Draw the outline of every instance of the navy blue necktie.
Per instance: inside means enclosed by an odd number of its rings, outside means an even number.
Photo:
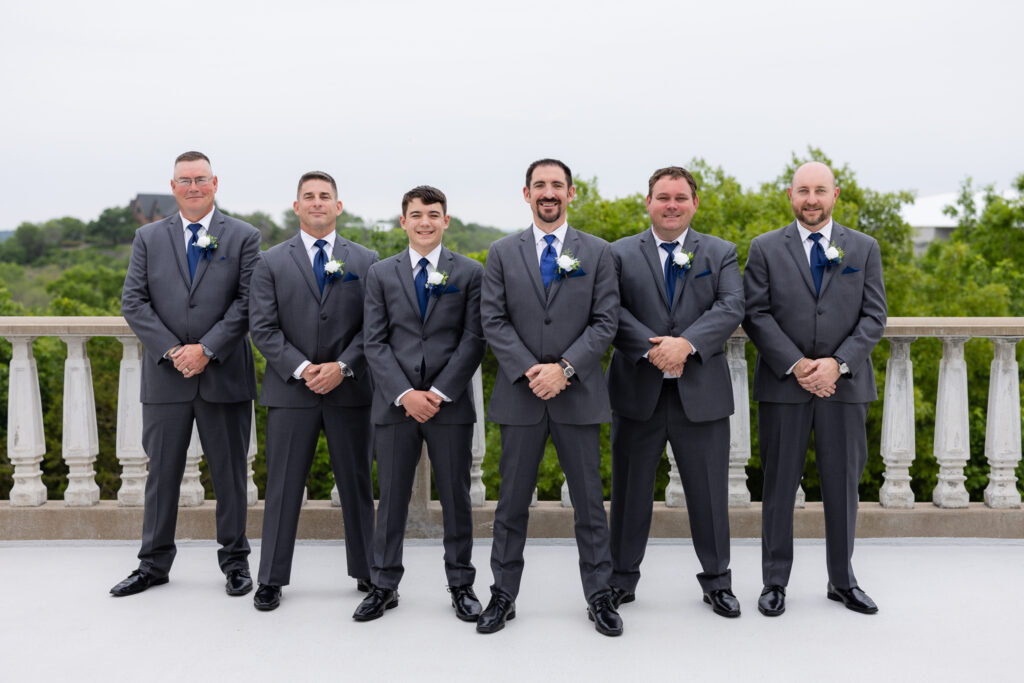
[[[557,256],[553,244],[555,236],[550,234],[544,236],[544,240],[547,242],[547,246],[542,253],[540,261],[540,269],[543,282],[545,289],[549,287],[557,272]]]
[[[327,243],[324,239],[319,239],[315,241],[314,246],[318,248],[318,251],[314,258],[313,268],[321,294],[323,293],[326,283],[326,270],[327,256],[324,247]]]
[[[189,241],[187,249],[187,258],[190,276],[190,281],[193,280],[199,259],[200,255],[200,251],[196,244],[199,231],[203,225],[196,223],[188,225],[188,229],[192,232],[192,236]]]
[[[815,242],[811,249],[810,258],[810,265],[812,278],[816,289],[816,294],[820,294],[820,290],[824,271],[826,264],[826,259],[823,247],[820,242],[823,236],[819,233],[812,233],[808,237]]]
[[[427,309],[429,298],[429,293],[427,289],[428,270],[429,260],[424,257],[419,260],[420,269],[414,279],[414,283],[417,295],[420,310],[421,320],[425,319],[425,314]]]
[[[673,253],[679,242],[672,242],[670,243],[660,243],[661,248],[665,250],[667,254],[664,271],[665,275],[665,283],[669,309],[671,308],[674,297],[675,288],[677,279],[676,269],[674,268]]]

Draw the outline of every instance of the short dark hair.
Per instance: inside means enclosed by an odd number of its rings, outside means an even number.
[[[674,166],[669,166],[655,171],[650,177],[647,198],[651,198],[654,186],[658,180],[666,177],[674,179],[684,178],[689,185],[694,196],[698,195],[698,189],[696,181],[691,173],[682,167]]]
[[[338,195],[337,185],[332,176],[322,171],[311,171],[303,174],[300,179],[297,188],[297,197],[301,194],[302,187],[305,182],[311,180],[321,180],[329,183],[333,189],[336,199]]]
[[[529,187],[531,183],[534,170],[539,167],[544,166],[557,166],[562,169],[566,177],[567,187],[573,187],[572,174],[568,166],[562,161],[550,158],[545,158],[533,162],[529,166],[526,172],[526,182],[525,187]]]
[[[413,199],[419,199],[424,205],[441,204],[443,213],[447,216],[447,200],[445,195],[440,189],[426,185],[422,185],[414,188],[405,193],[402,199],[402,216],[406,215],[407,208]]]
[[[181,154],[175,159],[175,165],[181,162],[186,162],[203,160],[212,166],[209,158],[201,152],[195,151],[188,151]]]

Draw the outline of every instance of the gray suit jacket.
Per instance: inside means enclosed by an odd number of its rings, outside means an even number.
[[[343,274],[327,283],[321,295],[307,252],[300,235],[296,234],[293,238],[264,252],[253,273],[250,303],[250,319],[253,341],[268,362],[260,397],[261,405],[277,407],[315,407],[322,401],[330,405],[349,406],[368,406],[371,401],[372,384],[363,349],[363,304],[365,279],[371,265],[377,261],[377,253],[336,236],[332,258],[343,263]],[[295,379],[292,373],[305,359],[316,364],[332,361],[343,361],[354,373],[355,377],[346,377],[336,389],[321,397],[307,389],[304,381]]]
[[[408,249],[374,265],[367,276],[364,315],[365,352],[375,385],[371,417],[376,424],[395,424],[414,419],[405,415],[404,408],[394,406],[395,397],[409,389],[426,390],[434,386],[450,399],[431,421],[444,424],[471,424],[477,420],[470,386],[471,379],[484,354],[485,344],[480,322],[480,292],[483,268],[475,261],[442,247],[437,270],[448,274],[447,284],[429,298],[425,318],[421,320]]]
[[[208,232],[217,238],[218,246],[208,257],[199,259],[194,279],[190,282],[184,239],[184,227],[178,214],[141,227],[136,231],[122,295],[122,314],[145,348],[142,371],[141,401],[145,403],[170,403],[191,401],[198,395],[208,402],[224,403],[251,400],[257,395],[252,353],[248,337],[248,301],[250,277],[258,257],[260,233],[251,225],[224,215],[215,208]],[[202,343],[216,355],[202,373],[186,380],[163,355],[176,344]]]
[[[743,289],[734,245],[719,238],[699,233],[690,227],[682,248],[694,254],[691,268],[678,280],[670,312],[665,287],[664,270],[658,253],[659,247],[651,229],[614,242],[612,251],[618,276],[621,303],[618,329],[614,343],[615,349],[608,372],[608,382],[612,408],[616,413],[634,420],[647,420],[653,415],[664,379],[663,373],[642,356],[652,348],[648,338],[665,335],[686,337],[698,351],[687,362],[682,376],[677,382],[683,408],[690,421],[699,422],[721,419],[733,413],[734,406],[728,366],[724,353],[725,342],[742,321],[744,309]]]
[[[823,276],[820,294],[816,296],[807,258],[795,222],[783,228],[760,235],[752,241],[744,276],[746,311],[743,327],[758,349],[753,392],[753,400],[782,403],[802,403],[810,400],[812,395],[800,387],[795,377],[785,372],[802,357],[814,358],[838,356],[848,364],[852,375],[840,378],[834,395],[827,400],[850,403],[870,402],[877,398],[871,352],[884,333],[887,311],[879,246],[874,238],[833,222],[831,240],[845,252],[841,263],[827,268]]]
[[[610,246],[604,240],[568,227],[562,253],[570,252],[580,261],[580,269],[570,277],[556,278],[546,293],[542,281],[532,228],[494,242],[490,247],[484,274],[481,308],[484,333],[499,363],[488,413],[489,420],[502,424],[531,425],[540,422],[546,411],[554,421],[570,424],[594,424],[610,421],[610,408],[606,383],[602,375],[601,358],[615,335],[619,306],[618,288]],[[564,357],[575,369],[576,375],[567,389],[548,401],[535,397],[524,374],[533,364],[555,362]]]

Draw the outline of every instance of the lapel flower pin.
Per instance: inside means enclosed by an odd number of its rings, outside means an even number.
[[[830,268],[841,263],[845,255],[844,251],[836,245],[836,244],[833,240],[825,250],[826,267]]]
[[[686,252],[681,249],[673,254],[673,265],[678,271],[678,275],[684,275],[692,266],[693,256],[694,256],[693,252]]]
[[[328,281],[332,281],[342,276],[344,272],[343,268],[345,264],[334,259],[330,259],[324,266],[325,273]]]
[[[425,287],[428,291],[428,293],[433,295],[436,297],[440,297],[448,280],[449,274],[446,272],[437,270],[428,273],[427,280]]]
[[[569,274],[580,268],[580,262],[571,252],[563,251],[556,261],[560,278],[564,278],[569,276]]]
[[[212,255],[212,252],[217,249],[219,243],[217,237],[208,233],[197,237],[195,244],[199,250],[200,256],[205,259],[209,259]]]

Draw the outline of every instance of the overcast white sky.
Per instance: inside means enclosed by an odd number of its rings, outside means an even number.
[[[167,192],[174,156],[194,148],[209,154],[220,179],[219,204],[232,211],[264,210],[278,218],[294,199],[295,183],[303,171],[322,168],[336,177],[346,209],[372,220],[396,215],[403,192],[416,184],[435,184],[448,194],[450,212],[463,219],[510,228],[528,225],[530,215],[521,193],[526,165],[540,156],[561,157],[579,177],[598,177],[602,194],[614,197],[642,191],[653,169],[700,156],[751,186],[776,177],[794,152],[818,145],[837,161],[849,163],[863,183],[878,190],[910,189],[924,195],[953,190],[965,176],[1003,188],[1024,169],[1021,27],[1024,23],[1024,2],[997,1],[731,2],[630,1],[398,2],[350,0],[163,2],[125,1],[39,2],[5,3],[0,19],[0,228],[66,215],[90,219],[108,206],[125,205],[137,192]]]

